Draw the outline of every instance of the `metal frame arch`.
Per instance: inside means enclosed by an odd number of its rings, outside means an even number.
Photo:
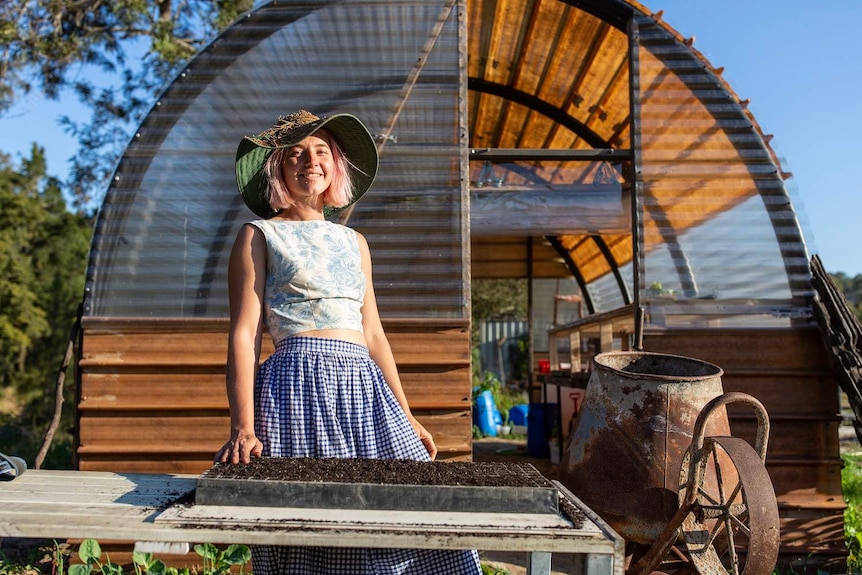
[[[503,84],[485,81],[480,78],[468,77],[468,90],[500,97],[505,100],[517,103],[531,110],[539,113],[570,130],[594,148],[611,148],[609,144],[597,134],[580,122],[571,117],[558,107],[550,104],[543,100],[527,93]]]

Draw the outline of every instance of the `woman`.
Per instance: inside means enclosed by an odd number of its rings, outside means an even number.
[[[438,452],[431,435],[411,413],[379,315],[373,288],[370,253],[364,237],[350,228],[327,221],[325,217],[356,202],[370,186],[379,167],[375,143],[365,126],[352,115],[340,114],[322,118],[303,110],[282,118],[268,131],[242,139],[237,153],[236,172],[239,190],[248,207],[262,218],[241,227],[230,255],[228,278],[231,320],[228,348],[227,389],[231,415],[231,439],[216,453],[215,462],[248,463],[252,457],[343,457],[432,460]],[[268,546],[253,548],[254,574],[414,573],[437,574],[480,573],[477,552]],[[276,352],[257,369],[264,324],[274,341]]]

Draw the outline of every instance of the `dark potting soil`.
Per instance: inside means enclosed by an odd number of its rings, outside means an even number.
[[[529,464],[488,462],[426,462],[407,460],[317,458],[267,458],[255,458],[248,464],[217,463],[200,477],[211,479],[245,479],[306,482],[366,483],[389,485],[435,485],[497,487],[544,487],[553,488],[553,484]]]

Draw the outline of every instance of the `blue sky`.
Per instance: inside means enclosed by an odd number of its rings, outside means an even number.
[[[784,169],[793,173],[790,185],[794,203],[804,226],[810,252],[819,254],[827,271],[862,275],[862,177],[859,171],[859,138],[862,134],[860,99],[862,92],[862,57],[859,49],[860,35],[858,23],[862,20],[862,3],[858,0],[829,0],[825,2],[793,0],[654,0],[642,4],[652,12],[663,10],[663,20],[685,37],[695,37],[694,46],[716,67],[725,67],[723,77],[741,99],[751,99],[749,109],[765,133],[774,135],[771,145],[781,159]]]
[[[716,67],[725,67],[723,76],[740,98],[752,100],[749,108],[765,133],[775,135],[771,143],[786,169],[795,175],[789,183],[811,252],[819,254],[827,270],[854,276],[862,273],[862,175],[859,171],[859,138],[862,133],[862,61],[858,23],[862,21],[862,0],[831,0],[824,2],[794,0],[656,0],[642,4],[653,13],[663,9],[665,21],[685,37],[695,36],[694,46]],[[0,120],[0,150],[18,159],[36,139],[47,149],[49,173],[66,174],[68,158],[75,152],[75,141],[57,126],[57,117],[64,113],[76,119],[85,119],[71,94],[56,103],[30,97]]]

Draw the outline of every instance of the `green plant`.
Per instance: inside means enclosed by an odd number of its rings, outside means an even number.
[[[842,470],[842,488],[847,506],[844,512],[845,541],[848,551],[847,568],[849,573],[862,573],[862,453],[843,453],[842,457],[844,464]]]
[[[106,563],[101,562],[102,551],[99,543],[94,539],[85,539],[79,546],[78,555],[83,563],[69,566],[68,575],[89,575],[94,572],[101,573],[104,575],[122,575],[122,568],[111,563],[109,558],[106,553]]]
[[[155,559],[151,553],[146,553],[135,551],[132,556],[134,570],[136,575],[143,575],[144,573],[156,575],[161,575],[169,573],[169,568],[161,560]]]
[[[58,574],[62,574],[64,569],[65,561],[65,555],[59,544],[54,540],[53,552],[53,556],[57,575]]]
[[[78,556],[82,563],[66,566],[66,551],[55,541],[47,561],[51,563],[49,571],[45,571],[20,558],[13,560],[0,551],[0,575],[37,575],[48,572],[54,575],[120,575],[124,573],[122,566],[112,563],[108,555],[104,553],[104,562],[101,546],[95,539],[86,539],[78,546]],[[164,562],[153,557],[152,553],[133,552],[132,557],[134,575],[227,575],[236,565],[240,574],[245,573],[244,568],[251,560],[251,553],[249,547],[242,545],[230,545],[223,551],[208,543],[195,545],[194,550],[203,559],[202,570],[166,566]]]
[[[492,565],[485,563],[480,563],[481,571],[482,575],[510,575],[509,571],[505,569],[496,567]]]
[[[473,389],[472,396],[474,400],[479,395],[488,389],[493,394],[496,402],[496,396],[499,394],[502,384],[495,374],[490,372],[484,372],[479,375],[473,377]]]
[[[6,555],[0,551],[0,575],[36,575],[40,573],[39,570],[28,563],[21,565],[12,560]]]
[[[505,421],[508,417],[509,409],[515,405],[529,403],[529,394],[525,391],[509,386],[504,386],[494,373],[488,372],[484,372],[479,376],[474,376],[473,381],[473,389],[472,396],[474,400],[478,395],[487,390],[490,391],[494,399],[495,405]]]
[[[500,412],[505,422],[508,418],[509,410],[516,405],[529,403],[529,397],[527,392],[512,388],[502,388],[497,391],[494,398],[497,408]]]

